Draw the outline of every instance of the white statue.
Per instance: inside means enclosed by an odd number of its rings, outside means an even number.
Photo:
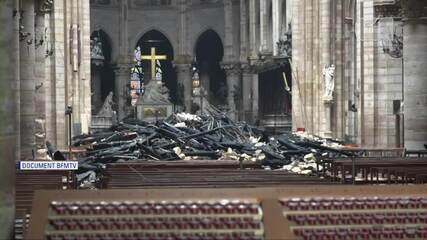
[[[332,63],[330,66],[325,66],[323,70],[324,84],[324,92],[323,96],[326,101],[331,101],[333,100],[334,84],[334,79],[335,67]]]
[[[157,60],[156,65],[156,72],[155,79],[158,81],[162,81],[162,74],[161,65],[159,60]]]
[[[141,57],[141,49],[139,46],[135,49],[134,54],[135,59],[134,59],[138,64],[139,65],[140,65]]]
[[[105,117],[108,116],[112,116],[114,115],[113,104],[114,106],[113,97],[113,92],[110,91],[104,102],[102,107],[98,113],[98,114],[96,115]]]

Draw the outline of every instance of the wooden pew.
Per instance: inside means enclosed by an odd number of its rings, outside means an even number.
[[[75,178],[72,172],[68,171],[48,171],[36,170],[26,171],[16,170],[15,185],[15,234],[18,239],[26,232],[26,223],[28,218],[31,213],[31,208],[35,190],[53,190],[74,189],[76,186]]]
[[[404,168],[416,170],[418,169],[427,167],[427,158],[402,158],[404,157],[395,158],[391,157],[387,158],[378,157],[380,158],[360,157],[354,157],[350,158],[341,158],[335,159],[330,161],[332,180],[337,180],[339,172],[341,176],[341,182],[345,183],[347,170],[351,173],[352,178],[352,182],[355,183],[355,177],[358,173],[362,173],[362,175],[368,182],[368,175],[372,175],[380,169],[395,168]]]

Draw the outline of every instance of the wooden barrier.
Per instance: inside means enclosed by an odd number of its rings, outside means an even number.
[[[127,188],[148,188],[171,187],[187,188],[194,187],[242,187],[271,186],[285,184],[302,184],[306,183],[319,184],[326,184],[330,182],[314,176],[309,176],[293,174],[282,171],[263,170],[259,164],[255,163],[248,163],[240,164],[235,161],[196,161],[188,162],[184,161],[182,162],[140,163],[108,164],[104,170],[102,175],[102,188],[106,189]]]
[[[346,183],[346,178],[348,172],[351,176],[351,183],[356,183],[356,175],[361,174],[363,179],[358,183],[380,183],[379,175],[386,175],[387,179],[383,180],[384,183],[393,183],[397,182],[402,183],[422,183],[424,178],[423,177],[427,168],[427,158],[411,157],[350,157],[348,158],[324,159],[318,160],[318,170],[322,165],[323,169],[322,174],[325,177],[330,177],[334,181],[341,180],[342,183]]]

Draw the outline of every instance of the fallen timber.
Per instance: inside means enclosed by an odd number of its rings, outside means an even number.
[[[352,155],[344,151],[329,147],[320,141],[307,140],[291,134],[274,136],[270,136],[265,132],[243,122],[234,122],[225,115],[218,113],[200,116],[182,113],[171,115],[168,119],[154,123],[149,123],[133,119],[128,119],[114,126],[107,131],[74,137],[74,146],[86,148],[86,156],[78,159],[83,170],[95,170],[109,163],[133,161],[168,161],[191,160],[216,160],[220,159],[240,161],[260,161],[262,165],[275,169],[294,162],[298,159],[303,159],[305,155],[312,153],[319,156],[324,153],[341,156]]]

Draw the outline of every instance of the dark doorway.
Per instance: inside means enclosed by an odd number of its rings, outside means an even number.
[[[292,101],[290,92],[289,92],[292,87],[291,74],[290,69],[288,65],[276,69],[264,72],[259,74],[259,109],[261,118],[265,118],[265,116],[272,115],[291,115],[292,111],[291,103]],[[285,82],[285,79],[282,73],[285,73],[287,85]]]
[[[136,48],[140,47],[141,51],[141,55],[151,55],[151,48],[155,48],[156,55],[166,55],[167,60],[160,60],[160,68],[162,72],[162,79],[166,87],[168,88],[170,101],[174,104],[180,104],[179,97],[177,80],[177,76],[173,66],[172,62],[174,58],[174,51],[172,46],[170,42],[165,35],[160,32],[156,30],[150,30],[141,37],[138,42]],[[141,61],[142,67],[144,74],[144,80],[143,78],[144,85],[147,85],[151,79],[151,61]]]
[[[100,30],[95,30],[91,35],[91,89],[92,93],[91,97],[92,107],[92,114],[97,114],[102,106],[105,99],[110,92],[114,92],[114,88],[115,76],[113,68],[111,62],[111,57],[112,49],[110,39],[108,35],[104,31]]]
[[[198,38],[195,51],[196,53],[196,63],[199,70],[201,84],[204,89],[208,94],[210,103],[217,106],[226,104],[227,95],[226,76],[224,70],[221,68],[220,63],[223,57],[224,53],[223,45],[219,36],[215,31],[211,30],[207,30]]]

